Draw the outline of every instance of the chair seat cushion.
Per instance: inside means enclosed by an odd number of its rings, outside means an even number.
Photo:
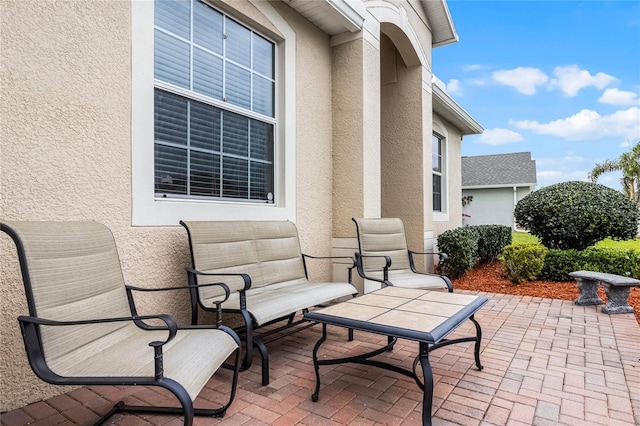
[[[246,292],[246,299],[247,309],[254,318],[258,326],[298,311],[331,301],[334,299],[346,296],[350,296],[357,293],[357,289],[349,283],[335,283],[331,282],[317,283],[311,283],[305,280],[298,280],[284,283],[270,285],[266,287],[251,289]],[[233,293],[229,299],[222,305],[224,309],[239,309],[239,293]]]
[[[148,345],[153,341],[165,341],[169,332],[158,330],[143,330],[131,324],[81,347],[57,359],[47,361],[53,372],[65,377],[139,377],[152,379],[154,375],[154,349]],[[172,379],[183,385],[193,401],[209,379],[222,364],[238,347],[234,339],[225,331],[213,329],[200,329],[196,330],[180,329],[172,340],[163,347],[164,377]]]
[[[434,289],[447,289],[446,282],[440,276],[436,275],[415,273],[409,269],[407,270],[393,270],[389,271],[388,280],[395,286],[407,288]],[[383,280],[383,272],[371,272],[367,275],[380,280]]]

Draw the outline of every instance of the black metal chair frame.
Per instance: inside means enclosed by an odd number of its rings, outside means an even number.
[[[360,276],[365,279],[379,282],[384,286],[393,285],[388,278],[390,268],[393,260],[388,256],[382,255],[377,256],[371,255],[363,255],[360,237],[359,238],[360,232],[358,228],[358,224],[356,220],[352,219],[355,223],[358,237],[358,248],[359,252],[355,253],[355,258],[356,268]],[[443,271],[443,267],[448,259],[448,254],[443,252],[418,252],[410,250],[407,250],[407,254],[411,271],[416,274],[423,275],[435,275],[417,270],[414,260],[414,255],[437,255],[439,259],[438,264],[438,271]],[[364,258],[380,258],[385,260],[385,263],[382,267],[383,271],[383,279],[372,277],[367,275],[364,269]],[[453,292],[453,286],[451,280],[440,272],[439,277],[443,279],[449,292]]]
[[[128,405],[120,400],[94,424],[103,425],[111,416],[119,412],[184,415],[184,426],[192,426],[194,416],[223,417],[235,397],[240,363],[241,343],[236,333],[228,327],[213,327],[195,326],[179,327],[173,318],[167,314],[138,316],[134,302],[132,291],[145,292],[186,289],[196,291],[190,286],[159,288],[144,288],[125,286],[132,315],[130,317],[97,319],[76,321],[53,321],[38,317],[35,311],[35,305],[24,247],[20,238],[10,227],[0,223],[0,229],[11,237],[16,246],[30,315],[18,317],[29,363],[35,374],[45,382],[56,385],[78,385],[82,386],[95,385],[137,385],[162,387],[173,393],[180,403],[181,407],[160,407]],[[45,357],[45,351],[41,337],[40,326],[66,326],[86,324],[94,324],[133,321],[138,327],[149,330],[167,330],[168,334],[166,341],[154,341],[148,344],[154,349],[155,377],[63,377],[55,373],[48,367]],[[223,406],[213,409],[194,408],[192,401],[184,387],[174,380],[164,377],[163,366],[163,346],[174,338],[179,329],[205,329],[218,328],[232,336],[238,345],[233,365],[223,364],[223,367],[233,370],[233,376],[229,400]],[[144,320],[162,320],[166,326],[149,326]],[[226,288],[227,298],[230,292],[224,283],[205,284],[201,286],[216,285]]]
[[[269,360],[267,344],[316,325],[316,323],[303,319],[295,321],[295,312],[283,317],[275,319],[259,326],[256,320],[247,308],[246,301],[246,290],[251,289],[251,278],[248,274],[240,273],[209,273],[199,271],[192,267],[187,268],[190,291],[190,296],[192,315],[192,325],[198,324],[198,306],[206,311],[215,312],[217,324],[222,325],[222,313],[240,314],[243,319],[244,325],[234,329],[238,334],[244,343],[244,357],[239,371],[244,371],[251,367],[253,359],[253,348],[257,349],[261,359],[262,386],[267,386],[269,382]],[[216,304],[216,309],[208,308],[201,303],[198,294],[197,276],[230,276],[241,277],[245,286],[239,291],[240,309],[221,309],[221,302]],[[305,275],[308,280],[306,258],[315,259],[350,259],[354,264],[348,268],[348,282],[352,284],[352,271],[356,267],[354,258],[347,256],[333,256],[321,257],[308,255],[303,253],[302,257]],[[269,326],[286,320],[285,325],[256,334],[257,329]],[[349,341],[353,340],[353,330],[349,330]],[[192,256],[192,265],[196,262]],[[305,313],[309,310],[305,309],[301,312]]]

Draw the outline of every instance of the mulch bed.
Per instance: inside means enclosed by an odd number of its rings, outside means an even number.
[[[514,284],[503,274],[501,262],[494,262],[490,264],[479,265],[459,279],[452,280],[455,289],[473,290],[477,291],[557,299],[568,300],[574,300],[580,295],[575,281],[565,282],[536,281]],[[629,304],[634,308],[636,319],[640,325],[640,288],[632,287],[628,298]],[[601,285],[598,291],[600,297],[606,302],[606,296]]]

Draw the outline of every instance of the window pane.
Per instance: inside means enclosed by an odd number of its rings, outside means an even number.
[[[250,198],[254,200],[267,200],[269,192],[273,194],[273,165],[269,164],[252,161],[250,164],[251,165],[250,190]]]
[[[230,19],[226,19],[226,57],[246,67],[251,67],[251,31],[245,27]]]
[[[248,199],[248,161],[246,160],[228,157],[223,157],[223,179],[222,196],[229,198],[239,198]]]
[[[194,47],[193,69],[193,90],[216,99],[222,99],[223,95],[223,91],[222,87],[223,81],[223,63],[222,59],[201,49]]]
[[[222,100],[243,109],[274,117],[275,82],[274,77],[274,44],[218,11],[197,0],[156,0],[155,15],[154,75],[157,82],[165,82],[186,89],[179,95],[159,88],[155,88],[155,155],[154,153],[156,193],[266,201],[273,200],[274,184],[274,124],[263,122],[212,104],[207,98]]]
[[[192,151],[191,155],[190,170],[190,194],[202,196],[219,196],[219,174],[220,170],[219,159],[219,155]]]
[[[160,144],[155,144],[155,189],[156,193],[182,194],[187,194],[186,176],[187,162],[187,150],[185,149],[165,146]]]
[[[273,82],[257,75],[253,73],[253,110],[262,114],[273,117],[273,98],[274,86]]]
[[[231,154],[246,157],[248,156],[248,131],[249,119],[237,114],[224,111],[223,114],[223,144],[222,151],[226,154]]]
[[[190,123],[191,147],[215,151],[220,151],[220,109],[198,102],[192,101],[191,106]]]
[[[190,51],[189,44],[155,29],[154,60],[154,77],[159,80],[171,83],[181,87],[189,89],[190,74]]]
[[[188,113],[187,106],[188,101],[184,98],[161,91],[156,89],[154,95],[154,109],[155,113],[154,138],[156,142],[167,142],[187,146],[187,117]]]
[[[190,0],[156,0],[154,8],[154,13],[155,25],[173,33],[176,35],[186,39],[190,38]]]
[[[433,171],[442,172],[442,141],[438,136],[433,135],[432,140],[432,165]]]
[[[194,14],[193,37],[193,42],[222,56],[223,32],[223,15],[199,1],[194,1]]]
[[[253,38],[253,70],[269,78],[273,79],[274,75],[273,57],[274,57],[274,44],[254,33]]]
[[[251,99],[250,95],[251,91],[251,72],[230,63],[226,61],[225,90],[226,101],[233,104],[247,109],[251,109]]]
[[[433,177],[433,211],[442,211],[441,183],[442,177],[434,174]]]
[[[252,159],[256,159],[269,161],[273,161],[273,125],[254,120],[250,120],[250,155]]]

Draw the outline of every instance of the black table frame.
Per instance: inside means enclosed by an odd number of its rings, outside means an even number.
[[[322,324],[322,335],[315,345],[313,351],[313,360],[316,378],[316,386],[311,400],[317,402],[319,398],[320,382],[319,366],[324,365],[331,365],[345,363],[354,363],[378,367],[404,375],[413,379],[423,392],[422,423],[427,426],[431,425],[431,414],[433,395],[433,375],[431,365],[429,361],[429,353],[436,349],[453,344],[465,342],[475,342],[474,355],[476,367],[481,371],[483,367],[480,361],[480,349],[482,333],[479,323],[474,319],[474,315],[488,300],[481,295],[475,302],[465,306],[457,313],[449,318],[429,333],[335,316],[312,311],[305,313],[305,318]],[[327,324],[387,336],[387,345],[379,349],[354,356],[342,358],[319,360],[317,354],[322,344],[327,338]],[[419,343],[419,352],[414,361],[412,371],[386,362],[369,359],[392,349],[398,338],[408,339]],[[448,340],[446,336],[452,332],[467,319],[471,320],[476,329],[476,335]],[[424,383],[419,379],[416,370],[418,362],[422,366]]]

